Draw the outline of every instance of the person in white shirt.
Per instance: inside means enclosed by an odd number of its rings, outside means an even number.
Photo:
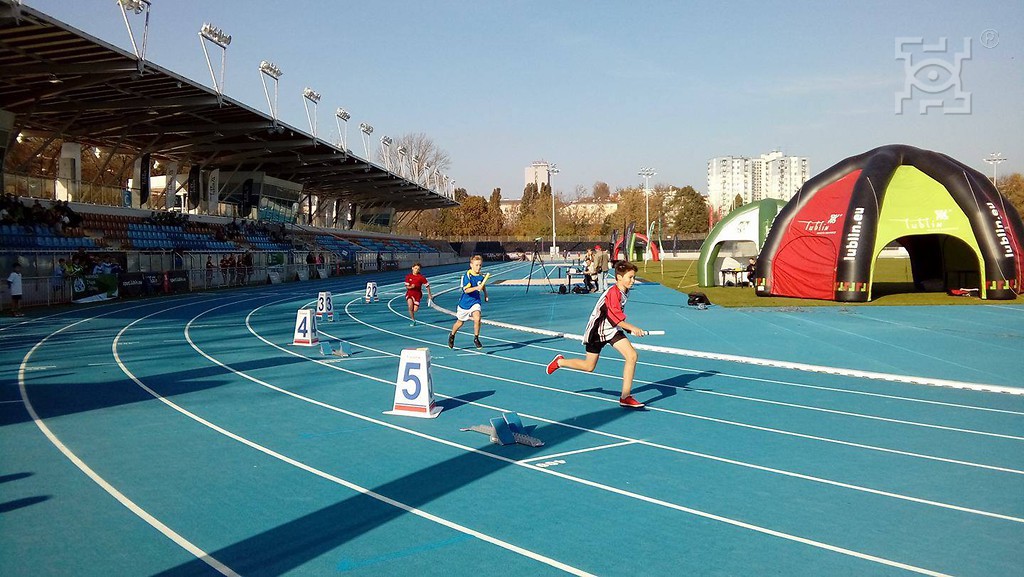
[[[11,293],[12,305],[12,316],[24,316],[20,309],[20,303],[23,293],[21,269],[21,265],[15,261],[13,269],[7,279],[7,282]]]

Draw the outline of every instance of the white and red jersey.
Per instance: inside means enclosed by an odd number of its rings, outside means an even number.
[[[582,344],[605,342],[611,340],[618,331],[617,326],[627,318],[624,312],[624,306],[628,297],[620,290],[617,285],[613,285],[599,298],[591,314],[583,336]]]

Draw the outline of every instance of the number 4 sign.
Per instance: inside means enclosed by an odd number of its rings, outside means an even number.
[[[422,418],[435,418],[443,409],[435,405],[433,395],[429,348],[409,348],[402,350],[393,406],[393,410],[384,412],[384,414],[408,416]]]
[[[293,341],[293,345],[310,346],[315,346],[319,343],[317,327],[313,310],[304,308],[298,309],[296,319]]]

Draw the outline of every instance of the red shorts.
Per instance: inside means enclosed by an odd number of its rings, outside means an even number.
[[[419,304],[422,299],[422,291],[407,291],[406,295],[406,299],[413,299],[415,303]]]

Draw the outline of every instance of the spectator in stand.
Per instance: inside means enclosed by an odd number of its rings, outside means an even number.
[[[383,271],[384,267],[384,259],[382,253],[378,250],[376,257],[377,268],[378,272]]]
[[[234,286],[236,283],[236,262],[235,258],[233,254],[228,256],[227,265],[228,263],[228,282],[230,286]]]

